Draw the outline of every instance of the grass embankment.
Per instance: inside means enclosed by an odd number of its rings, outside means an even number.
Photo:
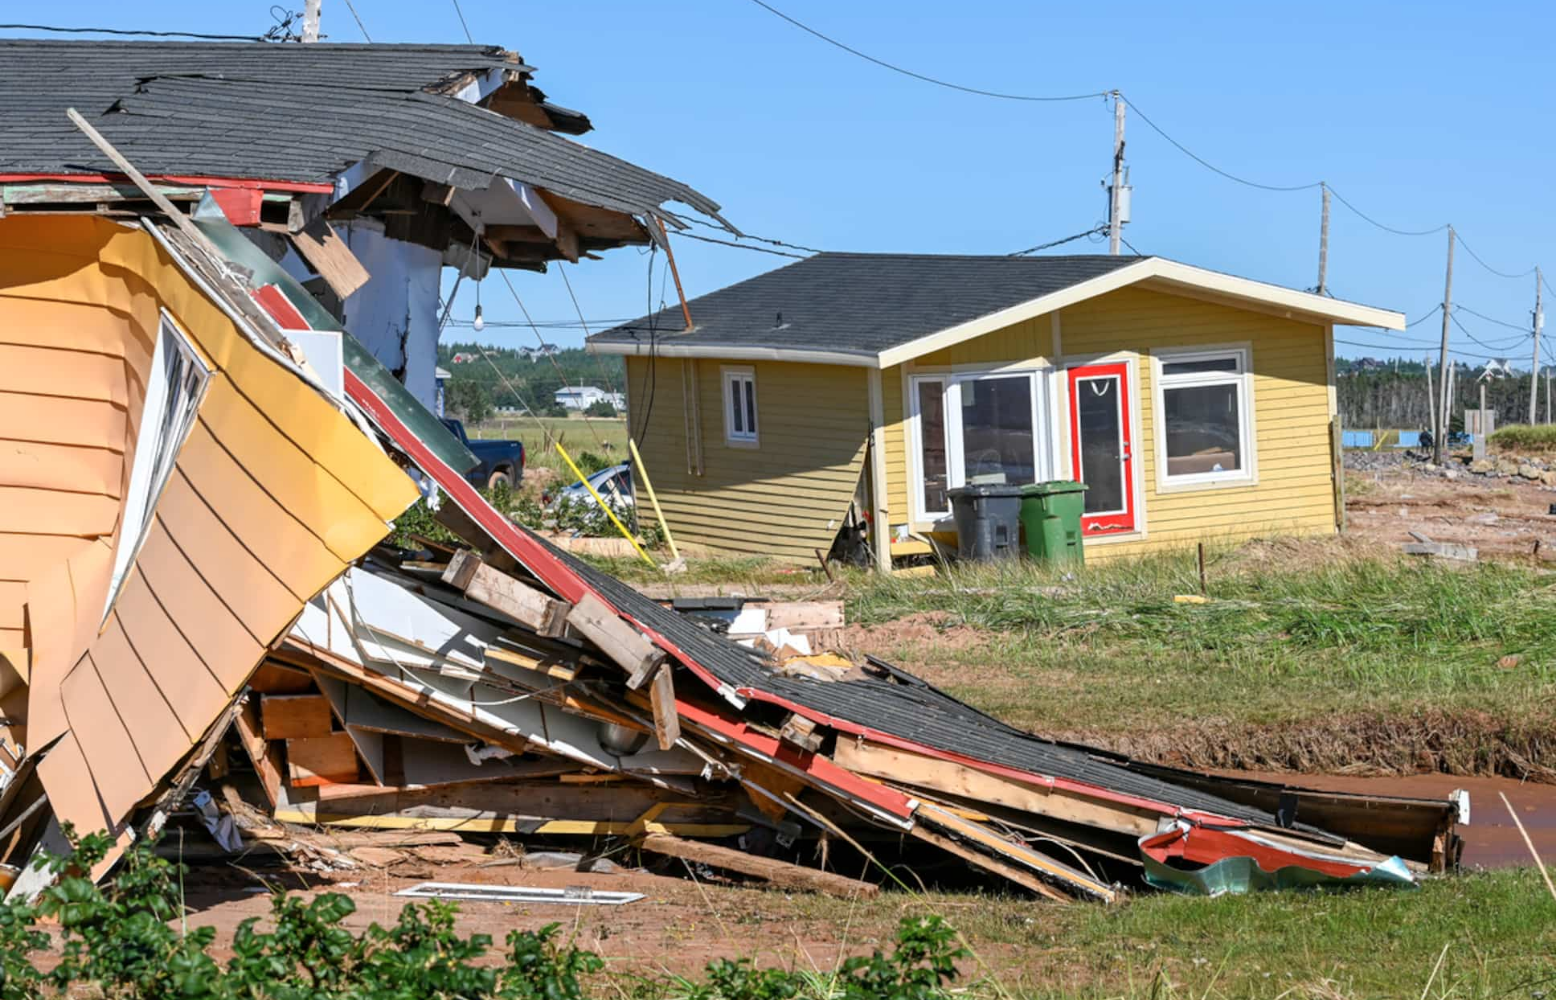
[[[1352,998],[1399,997],[1468,1000],[1556,995],[1556,922],[1548,917],[1554,904],[1533,869],[1468,874],[1429,881],[1418,892],[1371,888],[1346,891],[1300,891],[1221,897],[1141,896],[1116,907],[1035,904],[1025,899],[938,895],[902,904],[902,913],[938,912],[958,928],[980,960],[963,964],[983,981],[968,984],[970,995],[1008,1000],[1067,1000],[1200,998]],[[886,943],[899,913],[889,898],[855,907],[844,901],[796,896],[768,918],[786,920],[798,936],[819,932],[811,924],[849,929],[847,938],[861,949]]]
[[[1556,775],[1556,594],[1556,577],[1504,563],[1460,568],[1396,557],[1353,556],[1341,542],[1258,543],[1220,553],[1210,560],[1209,604],[1175,603],[1174,597],[1199,592],[1194,557],[1186,553],[1107,563],[1066,576],[1031,565],[962,568],[947,577],[871,580],[850,594],[850,621],[882,626],[865,633],[875,653],[894,658],[987,712],[1034,731],[1090,737],[1130,752],[1210,766],[1315,770],[1361,766],[1404,772],[1419,770]],[[905,618],[935,627],[891,625]]]
[[[1556,452],[1556,425],[1521,425],[1515,424],[1502,427],[1493,432],[1489,439],[1490,444],[1497,450],[1525,454],[1543,454]]]

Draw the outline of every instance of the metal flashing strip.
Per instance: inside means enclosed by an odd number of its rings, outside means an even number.
[[[555,888],[432,882],[425,882],[399,891],[394,895],[403,897],[511,903],[578,905],[623,905],[643,899],[645,894],[633,892],[596,890],[587,886]]]

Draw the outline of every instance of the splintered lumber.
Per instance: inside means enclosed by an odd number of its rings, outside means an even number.
[[[1046,888],[1036,890],[1045,895],[1064,898],[1065,894],[1087,897],[1109,903],[1116,902],[1117,892],[1112,886],[1089,874],[1059,862],[1021,843],[1008,840],[982,824],[964,818],[931,803],[921,802],[916,812],[917,820],[912,833],[939,846],[980,866],[1034,888],[1033,881]],[[1024,882],[1018,875],[1028,876]]]
[[[350,736],[345,733],[337,733],[328,736],[285,740],[291,785],[301,787],[340,783],[356,783],[359,776],[357,752]]]
[[[810,719],[792,712],[779,730],[779,740],[809,752],[816,752],[820,748],[824,734],[817,731],[817,723]]]
[[[1059,820],[1090,825],[1138,837],[1157,832],[1160,813],[1125,806],[1042,785],[1027,783],[987,773],[972,767],[855,739],[839,739],[832,758],[836,764],[860,775],[883,779],[895,784],[925,788],[974,801],[981,801]]]
[[[767,618],[767,630],[785,628],[792,632],[811,631],[822,629],[836,629],[844,626],[844,602],[840,600],[828,601],[775,602],[756,606],[765,609]]]
[[[266,797],[272,809],[277,805],[282,781],[282,774],[279,756],[279,744],[271,745],[263,738],[258,714],[251,699],[242,708],[236,715],[234,721],[241,741],[252,762]]]
[[[332,730],[332,716],[329,700],[322,694],[303,695],[266,695],[261,702],[261,714],[264,737],[268,740],[276,740],[328,736]]]
[[[656,737],[661,750],[671,750],[681,737],[681,728],[675,702],[675,692],[671,670],[668,663],[663,663],[658,669],[650,686],[650,698]]]
[[[567,614],[567,624],[592,643],[628,674],[628,687],[638,690],[651,680],[655,670],[665,657],[665,653],[592,594],[587,594]]]
[[[668,834],[653,833],[645,836],[640,843],[641,848],[654,853],[702,863],[759,878],[781,888],[816,892],[848,898],[874,898],[880,891],[877,885],[775,859],[762,857],[717,845],[690,841]]]
[[[299,231],[291,234],[291,240],[301,256],[308,262],[337,296],[344,300],[368,281],[369,273],[331,226],[321,215],[310,222]]]
[[[473,551],[461,550],[455,554],[442,575],[443,581],[463,592],[467,598],[500,612],[543,636],[558,637],[564,633],[571,605],[555,598],[482,561],[481,557]]]

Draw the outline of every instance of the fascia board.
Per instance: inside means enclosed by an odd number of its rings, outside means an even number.
[[[587,353],[606,355],[649,356],[672,358],[700,358],[742,361],[777,361],[873,368],[880,367],[878,354],[867,352],[814,351],[801,349],[707,345],[679,345],[658,339],[651,348],[647,342],[590,341],[585,344]],[[666,339],[674,338],[675,334],[667,334]]]

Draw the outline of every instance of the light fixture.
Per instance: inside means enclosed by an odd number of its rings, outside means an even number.
[[[481,304],[476,305],[472,327],[475,332],[481,332],[485,326]]]

